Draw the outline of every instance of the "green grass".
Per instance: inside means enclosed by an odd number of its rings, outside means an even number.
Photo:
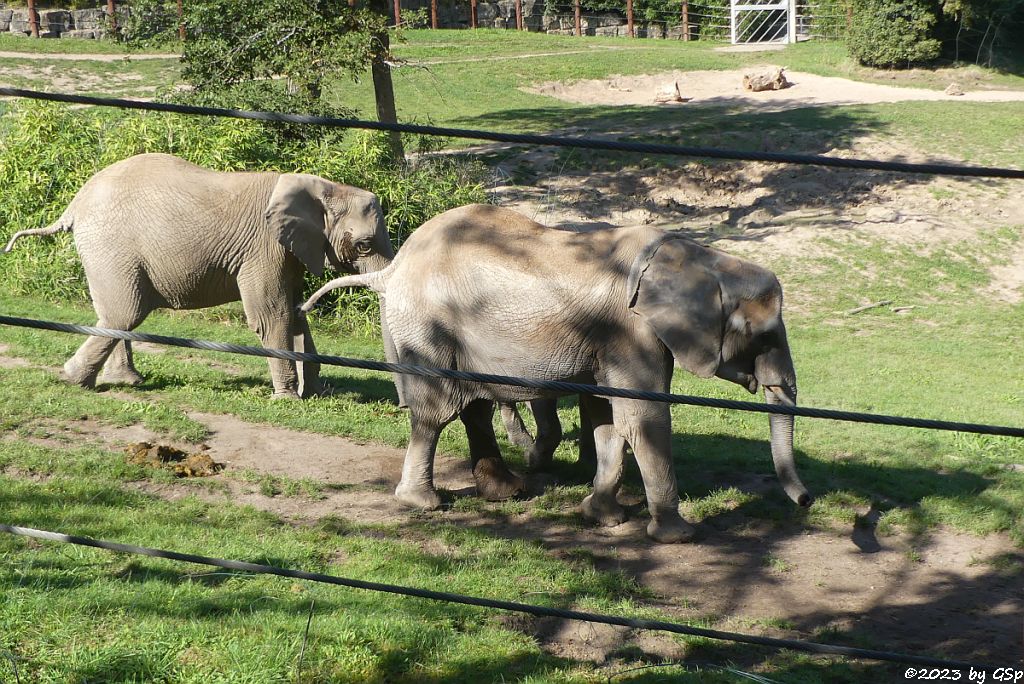
[[[38,54],[78,54],[121,55],[130,53],[130,49],[122,43],[111,40],[93,40],[77,38],[45,39],[33,39],[0,32],[0,51],[20,52]]]

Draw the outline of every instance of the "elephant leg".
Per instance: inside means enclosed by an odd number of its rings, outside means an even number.
[[[515,403],[511,403],[499,402],[502,421],[504,425],[510,441],[525,450],[531,449],[534,444],[534,439],[530,434],[523,421]]]
[[[320,373],[321,367],[319,363],[297,361],[295,365],[298,379],[298,393],[301,398],[307,398],[315,396],[321,392]],[[317,353],[309,327],[308,321],[305,316],[299,316],[296,322],[299,328],[300,332],[294,336],[293,347],[295,351],[313,354]]]
[[[578,444],[579,448],[578,464],[587,466],[591,469],[597,468],[597,456],[593,421],[591,420],[589,404],[585,401],[584,395],[580,395],[578,403],[580,422],[580,435]]]
[[[441,432],[446,422],[426,419],[413,413],[411,417],[411,429],[410,440],[404,461],[401,479],[395,491],[395,495],[401,503],[414,508],[433,510],[440,507],[441,500],[434,487],[433,478],[433,466],[437,443]]]
[[[459,416],[465,427],[469,444],[472,461],[473,473],[479,495],[487,500],[498,501],[512,498],[525,492],[525,483],[521,477],[508,469],[502,457],[494,432],[492,418],[494,406],[492,401],[484,399],[476,399],[460,412]]]
[[[673,543],[689,541],[695,534],[695,529],[682,519],[678,511],[679,499],[671,452],[671,419],[668,404],[625,399],[612,399],[613,420],[616,428],[632,447],[644,484],[648,507],[652,519],[647,528],[648,536],[661,543]]]
[[[132,344],[131,340],[122,340],[116,344],[108,357],[98,378],[98,382],[106,384],[118,384],[134,386],[142,384],[144,379],[134,366]]]
[[[527,453],[527,463],[531,469],[542,469],[550,466],[555,452],[562,439],[563,434],[557,411],[557,399],[553,398],[532,400],[530,404],[537,424],[537,434],[533,445]]]
[[[614,526],[626,521],[626,510],[618,503],[617,498],[623,475],[626,442],[614,426],[611,405],[607,399],[598,397],[581,395],[579,399],[581,416],[585,412],[589,417],[588,422],[593,426],[589,441],[595,448],[596,471],[593,493],[586,497],[582,504],[583,515],[605,526]]]
[[[63,366],[63,378],[71,383],[90,388],[95,387],[98,375],[108,357],[120,341],[116,339],[90,336]],[[99,316],[96,326],[100,327],[130,331],[142,322],[148,312],[143,311],[138,307],[126,307],[120,310],[100,303],[94,294],[93,298],[97,303],[97,312]]]
[[[296,333],[300,329],[297,321],[298,315],[290,305],[291,299],[283,288],[276,292],[268,292],[260,288],[253,290],[242,287],[242,281],[240,277],[240,293],[249,326],[260,338],[264,348],[292,351]],[[283,359],[268,358],[273,386],[273,399],[299,398],[299,382],[295,362]],[[283,283],[263,283],[273,291],[275,285],[283,285]]]

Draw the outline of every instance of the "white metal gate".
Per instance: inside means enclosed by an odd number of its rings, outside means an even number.
[[[796,15],[795,0],[730,0],[730,11],[731,43],[736,44],[767,43],[789,43],[796,41]]]

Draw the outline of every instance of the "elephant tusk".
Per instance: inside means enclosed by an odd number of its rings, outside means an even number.
[[[792,407],[796,406],[795,402],[789,395],[782,386],[774,385],[775,386],[765,385],[765,389],[770,390],[777,399],[778,399],[780,403],[786,406]]]

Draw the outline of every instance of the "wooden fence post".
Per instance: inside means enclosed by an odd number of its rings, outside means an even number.
[[[431,0],[431,25],[432,29],[438,29],[438,15],[437,0]]]
[[[522,4],[522,0],[515,0],[516,27],[517,30],[523,30],[523,21]]]
[[[470,0],[470,26],[473,30],[477,28],[477,0]]]
[[[629,37],[635,37],[634,23],[633,0],[627,0],[627,29]]]
[[[178,32],[178,37],[181,42],[185,42],[186,34],[185,25],[183,15],[183,0],[177,0],[177,12],[179,21]]]
[[[685,42],[690,40],[690,34],[688,10],[688,0],[682,0],[681,20],[682,24],[681,28],[682,34],[682,38]]]
[[[35,4],[34,0],[28,0],[27,4],[28,18],[30,30],[30,35],[34,38],[39,38],[39,22],[37,13],[35,9]]]

